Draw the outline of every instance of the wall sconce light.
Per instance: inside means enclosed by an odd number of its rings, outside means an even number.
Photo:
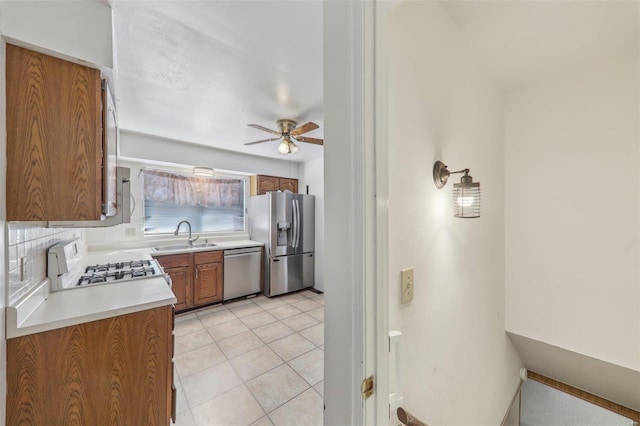
[[[481,199],[480,186],[480,182],[473,182],[472,178],[469,174],[470,169],[466,169],[450,172],[445,164],[440,161],[436,161],[433,168],[433,178],[435,186],[439,189],[443,188],[446,184],[450,175],[453,174],[464,173],[459,183],[454,183],[453,198],[454,216],[461,218],[475,218],[480,217],[480,203]]]

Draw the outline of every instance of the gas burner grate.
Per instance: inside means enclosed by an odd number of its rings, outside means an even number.
[[[110,272],[108,271],[115,270],[117,271],[137,268],[146,268],[151,266],[151,260],[141,260],[137,261],[129,261],[112,263],[92,265],[85,267],[85,273]]]
[[[149,267],[149,268],[132,269],[130,272],[131,277],[137,277],[150,276],[155,274],[155,270],[154,269]]]
[[[94,272],[89,275],[81,276],[76,286],[78,286],[103,283],[113,281],[144,277],[155,275],[157,270],[150,266],[148,267],[139,267],[134,269],[120,270],[109,272]]]
[[[105,264],[107,265],[99,265],[87,266],[85,270],[85,273],[105,272],[109,270],[109,264]]]
[[[104,283],[107,282],[107,278],[108,278],[106,274],[101,274],[99,275],[93,274],[89,276],[84,276],[80,278],[77,285],[80,286],[88,284]]]
[[[149,260],[139,260],[141,261],[137,261],[125,262],[126,266],[127,266],[133,269],[134,268],[143,268],[151,266],[151,261]]]

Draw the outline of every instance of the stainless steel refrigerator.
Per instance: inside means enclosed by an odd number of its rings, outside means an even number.
[[[271,192],[266,194],[251,197],[249,205],[249,223],[250,239],[265,243],[265,285],[264,294],[269,297],[286,293],[313,286],[314,282],[314,261],[315,197],[311,195],[299,194],[288,192]]]

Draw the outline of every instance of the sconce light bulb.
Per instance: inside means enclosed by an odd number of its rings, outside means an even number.
[[[473,205],[474,203],[474,197],[472,196],[459,196],[456,201],[459,206],[464,207],[469,207]]]

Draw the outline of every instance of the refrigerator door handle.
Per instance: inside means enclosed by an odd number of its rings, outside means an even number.
[[[296,244],[298,225],[297,220],[298,218],[296,208],[296,200],[292,198],[292,205],[291,203],[292,209],[292,232],[291,247],[295,249],[296,248]]]
[[[296,199],[296,206],[297,222],[296,241],[296,248],[300,247],[299,246],[300,241],[300,230],[301,224],[300,211],[299,200]]]
[[[299,203],[297,199],[295,201],[296,210],[295,208],[296,219],[295,248],[297,249],[299,245],[300,231],[300,218]]]

